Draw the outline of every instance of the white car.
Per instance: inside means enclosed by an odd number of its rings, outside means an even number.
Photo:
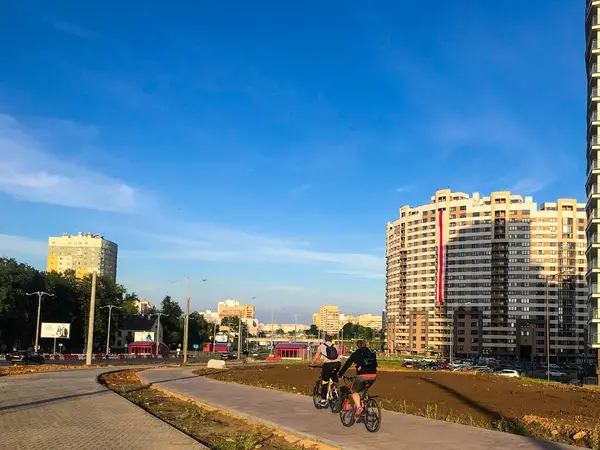
[[[562,372],[558,370],[552,369],[550,369],[550,373],[549,371],[551,377],[566,377],[566,373]]]
[[[504,376],[507,377],[513,377],[517,378],[521,376],[520,375],[519,372],[515,370],[505,369],[497,372],[495,373],[498,375]]]

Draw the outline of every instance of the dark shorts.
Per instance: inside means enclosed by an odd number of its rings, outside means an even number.
[[[321,378],[324,383],[329,382],[331,378],[334,382],[338,382],[338,374],[341,368],[341,362],[335,362],[331,363],[324,363],[322,367],[322,371]]]
[[[351,389],[352,393],[359,393],[371,387],[375,383],[376,379],[376,375],[357,375],[352,385]]]

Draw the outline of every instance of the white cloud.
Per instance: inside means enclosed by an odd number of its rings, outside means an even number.
[[[399,193],[404,193],[413,190],[417,186],[413,185],[405,185],[407,186],[402,186],[395,189],[396,192]]]
[[[79,25],[62,21],[56,21],[58,22],[53,22],[53,26],[57,29],[65,33],[73,35],[79,37],[84,38],[88,38],[97,37],[96,33],[85,28]]]
[[[311,185],[309,184],[305,184],[298,186],[290,190],[290,193],[295,195],[299,195],[304,193],[311,189]]]
[[[147,233],[143,235],[146,242],[152,242],[153,252],[139,252],[145,256],[164,259],[233,262],[259,262],[277,264],[311,264],[327,273],[337,273],[366,278],[383,278],[385,269],[385,258],[373,254],[363,253],[324,251],[311,249],[308,243],[302,240],[267,236],[201,223],[187,223],[176,225],[172,224],[169,228],[175,231],[171,234]]]
[[[0,191],[21,200],[65,206],[117,212],[137,212],[148,206],[150,198],[135,188],[120,180],[113,178],[102,173],[65,160],[51,154],[43,143],[37,139],[20,123],[13,116],[0,114]],[[88,127],[81,133],[88,133]],[[71,127],[75,126],[72,122]]]
[[[0,234],[0,255],[9,258],[18,256],[37,257],[44,257],[47,253],[47,242],[37,241],[26,237],[14,235]]]

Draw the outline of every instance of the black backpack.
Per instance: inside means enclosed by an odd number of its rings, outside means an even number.
[[[338,359],[338,352],[334,345],[329,345],[325,344],[326,349],[325,356],[326,356],[328,360],[334,360]]]
[[[377,368],[377,357],[375,351],[367,348],[361,349],[358,364],[361,368]]]

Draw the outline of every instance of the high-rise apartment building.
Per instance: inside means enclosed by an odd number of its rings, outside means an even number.
[[[340,316],[339,307],[337,306],[325,305],[327,306],[321,306],[319,312],[313,314],[313,323],[321,330],[333,334],[337,333],[340,329]]]
[[[534,360],[546,355],[546,281],[548,285],[550,331],[550,354],[557,359],[577,359],[589,352],[586,339],[587,307],[587,290],[585,281],[586,221],[585,205],[577,203],[575,199],[560,199],[556,202],[542,204],[540,209],[531,197],[522,197],[503,190],[482,198],[477,192],[471,196],[446,189],[438,191],[428,204],[415,207],[402,206],[399,219],[387,223],[386,314],[386,339],[389,352],[410,354],[427,352],[436,355],[449,355],[452,340],[455,355],[473,356],[478,355]]]
[[[587,0],[585,21],[586,33],[586,69],[588,83],[587,88],[588,95],[587,108],[587,179],[586,183],[587,203],[586,207],[588,223],[587,233],[588,243],[587,257],[588,263],[587,278],[589,289],[589,325],[590,343],[593,348],[600,348],[599,326],[600,322],[600,315],[598,311],[600,295],[599,282],[600,266],[599,257],[600,242],[599,238],[600,210],[599,206],[600,192],[600,143],[599,139],[600,123],[600,47],[598,43],[600,39],[600,0]]]
[[[79,233],[75,235],[64,234],[59,237],[50,237],[48,240],[48,247],[47,272],[53,271],[61,273],[67,270],[74,270],[79,279],[95,271],[99,276],[109,276],[116,279],[118,245],[110,241],[98,234],[85,233]]]

